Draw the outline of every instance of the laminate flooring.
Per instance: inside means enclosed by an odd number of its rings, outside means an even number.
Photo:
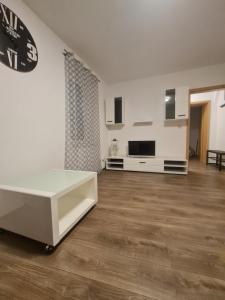
[[[5,231],[0,236],[0,299],[42,300],[49,299],[120,300],[124,299],[135,300],[206,300],[225,300],[225,171],[219,172],[212,166],[205,166],[194,160],[190,165],[190,171],[188,176],[115,171],[103,171],[98,179],[99,193],[99,201],[97,205],[70,233],[51,255],[46,255],[40,243],[28,239]]]

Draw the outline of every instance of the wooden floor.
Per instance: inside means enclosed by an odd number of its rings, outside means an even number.
[[[167,299],[220,300],[225,300],[225,171],[219,172],[210,166],[206,168],[198,163],[193,161],[189,176],[182,176],[128,172],[104,171],[99,178],[99,204],[82,221],[59,246],[53,254],[49,256],[44,255],[40,244],[36,242],[5,232],[0,237],[0,299],[25,299],[29,300],[42,299],[83,299],[87,300],[96,299],[163,300]]]

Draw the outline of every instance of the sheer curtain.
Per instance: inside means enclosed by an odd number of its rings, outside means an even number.
[[[65,156],[65,168],[68,169],[77,170],[100,171],[101,167],[100,154],[100,138],[99,115],[98,92],[98,79],[88,70],[71,54],[67,53],[65,56],[65,67],[66,89],[66,133]]]

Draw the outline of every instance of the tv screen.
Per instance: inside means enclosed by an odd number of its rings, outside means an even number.
[[[131,156],[155,156],[155,141],[128,141],[128,155]]]

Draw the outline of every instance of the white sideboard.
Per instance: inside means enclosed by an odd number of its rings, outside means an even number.
[[[115,170],[122,171],[120,170],[128,171],[151,172],[159,173],[176,174],[181,174],[186,175],[188,172],[188,160],[182,158],[160,157],[142,158],[132,157],[128,157],[108,157],[106,160],[106,169],[111,170]]]

